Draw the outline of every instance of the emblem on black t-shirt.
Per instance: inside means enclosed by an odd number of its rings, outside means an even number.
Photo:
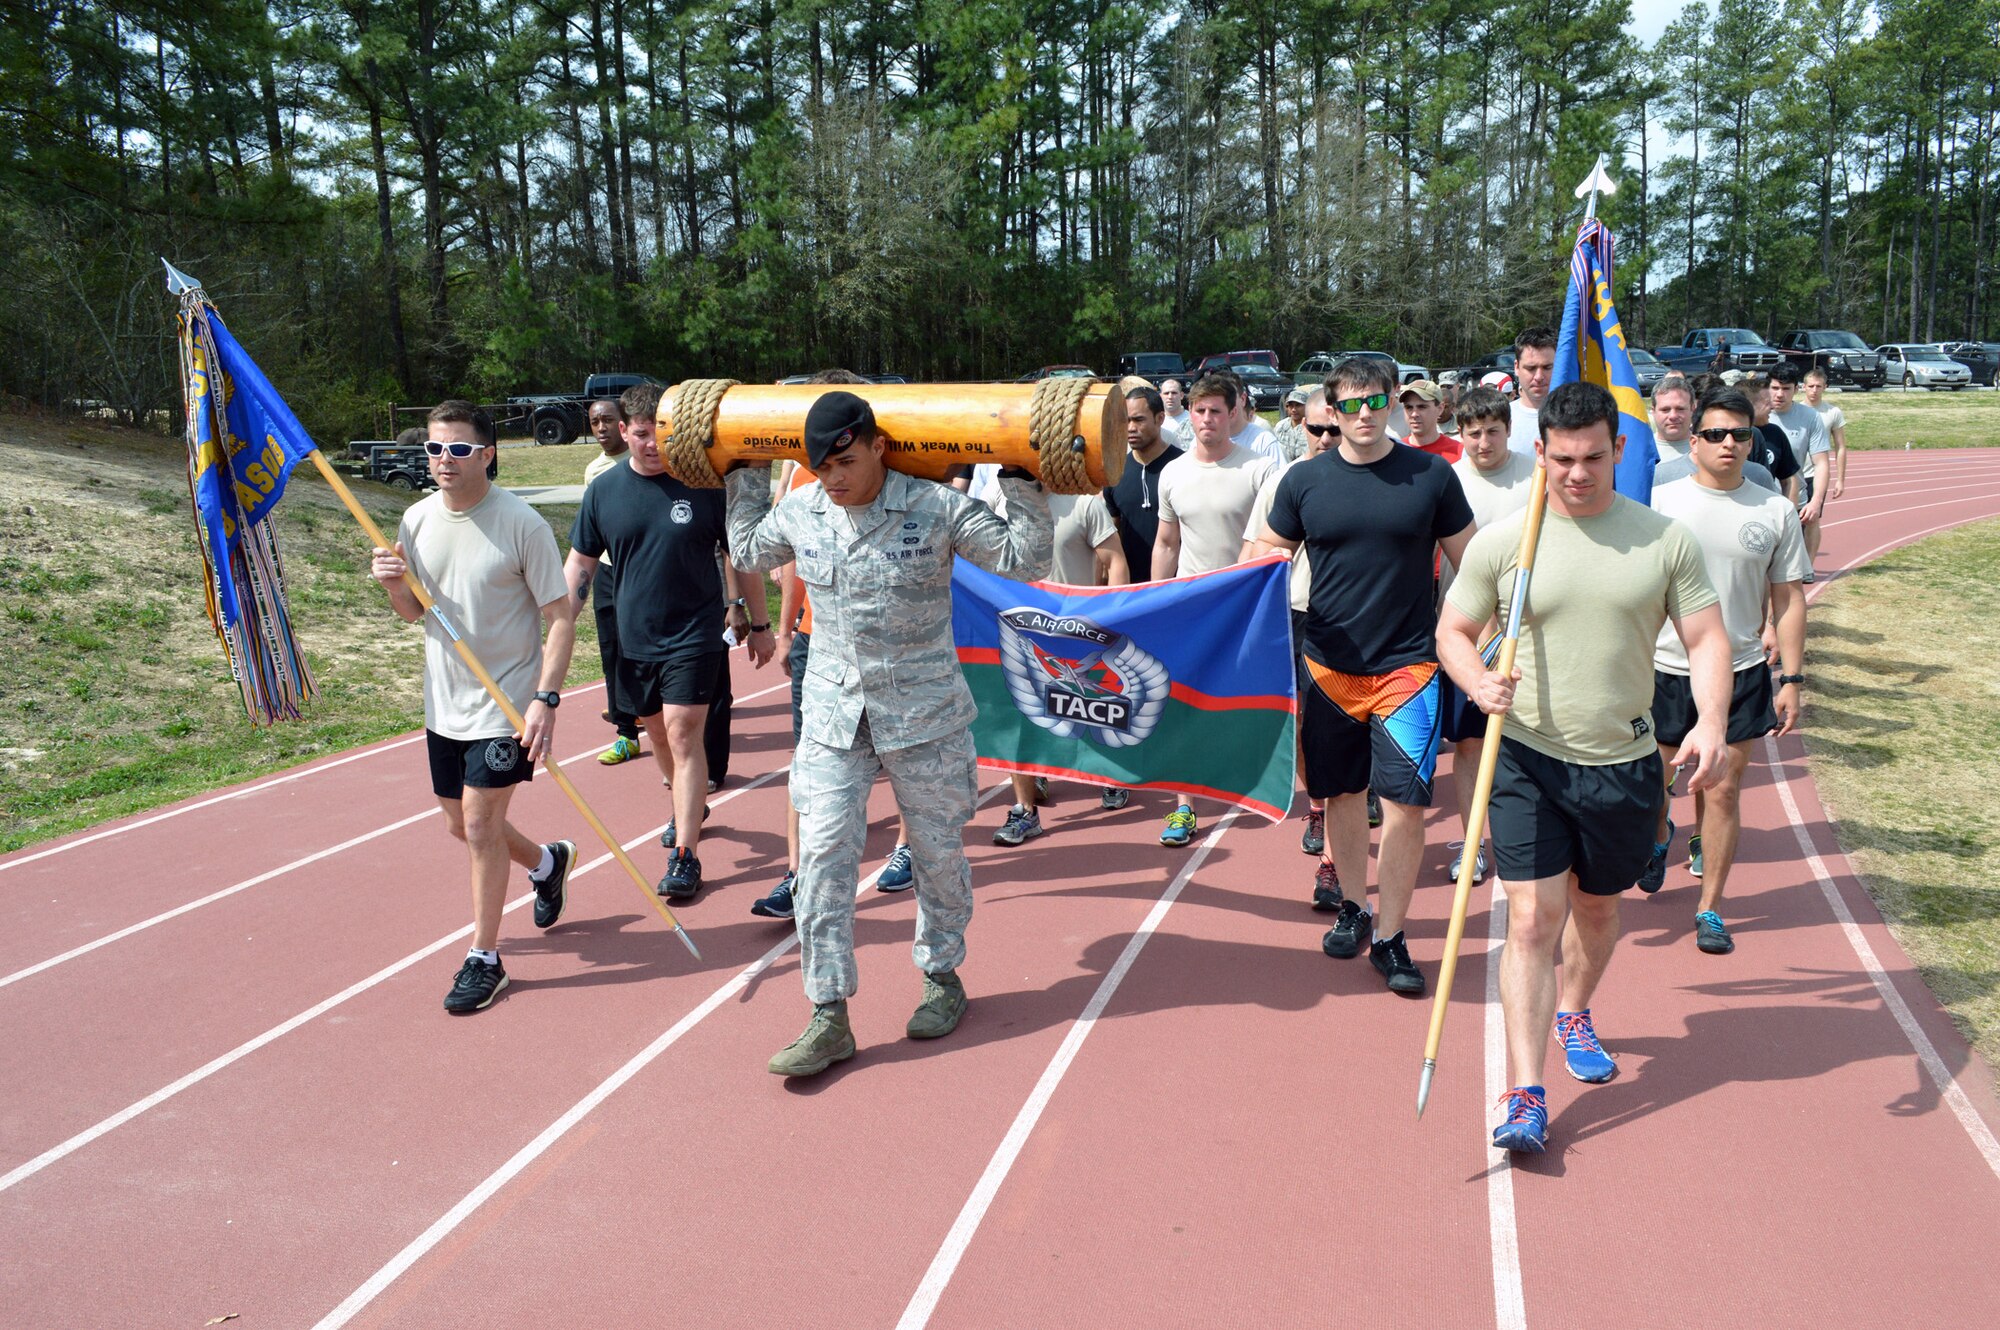
[[[685,525],[691,522],[693,517],[693,510],[692,505],[688,500],[678,499],[673,502],[670,509],[671,520],[677,524]]]

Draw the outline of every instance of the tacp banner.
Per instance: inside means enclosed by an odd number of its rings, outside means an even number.
[[[980,712],[972,731],[981,767],[1106,785],[1158,789],[1236,804],[1278,821],[1289,811],[1295,776],[1295,672],[1290,636],[1287,558],[1272,556],[1212,573],[1127,587],[1097,588],[1011,581],[959,560],[954,573],[954,634],[961,666]]]

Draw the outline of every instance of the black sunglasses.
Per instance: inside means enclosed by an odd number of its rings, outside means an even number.
[[[1330,432],[1338,433],[1338,427],[1334,424],[1315,424],[1307,422],[1303,424],[1303,428],[1311,435],[1316,438],[1322,437]]]
[[[426,441],[424,447],[428,458],[438,458],[448,455],[455,459],[465,459],[471,457],[477,450],[485,445],[475,443]]]
[[[1694,431],[1695,435],[1710,443],[1719,443],[1729,439],[1745,444],[1752,438],[1754,431],[1752,427],[1713,427]]]
[[[1358,415],[1364,405],[1371,410],[1378,411],[1387,410],[1391,397],[1386,393],[1378,392],[1362,397],[1340,399],[1334,403],[1340,414]]]

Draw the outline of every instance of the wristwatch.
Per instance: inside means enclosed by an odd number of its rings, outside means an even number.
[[[560,703],[560,693],[555,691],[538,691],[533,695],[534,700],[542,703],[552,710],[558,707]]]
[[[1793,684],[1802,685],[1806,682],[1806,676],[1802,674],[1788,674],[1780,673],[1777,677],[1777,681],[1780,686]]]
[[[725,601],[725,611],[732,609],[744,609],[747,615],[747,599],[741,597]]]

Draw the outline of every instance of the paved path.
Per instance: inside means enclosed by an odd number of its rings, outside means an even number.
[[[1159,848],[1160,797],[1103,815],[1093,794],[1058,785],[1049,836],[1012,851],[990,846],[991,802],[971,838],[979,902],[965,973],[975,1004],[959,1033],[932,1046],[900,1036],[919,984],[908,958],[913,901],[867,891],[860,912],[859,1058],[819,1081],[791,1086],[762,1069],[805,1018],[789,929],[746,913],[780,871],[789,729],[781,678],[736,658],[737,758],[703,847],[711,887],[683,913],[706,957],[694,963],[610,863],[588,847],[565,923],[538,936],[517,901],[504,929],[512,989],[490,1012],[455,1021],[438,1010],[466,939],[463,855],[441,832],[414,739],[389,742],[0,859],[0,1321],[8,1325],[295,1326],[575,1325],[1061,1327],[1437,1324],[1498,1327],[1978,1325],[2000,1299],[2000,1151],[1993,1081],[1922,986],[1839,853],[1795,741],[1774,746],[1754,771],[1729,914],[1740,948],[1718,959],[1693,949],[1694,885],[1678,866],[1659,897],[1626,899],[1626,939],[1596,1006],[1622,1075],[1606,1087],[1551,1086],[1553,1154],[1515,1166],[1485,1143],[1501,1072],[1489,946],[1499,924],[1481,890],[1430,1114],[1411,1112],[1428,1005],[1388,996],[1367,964],[1323,957],[1297,825],[1205,816],[1195,850]],[[1820,563],[1833,571],[1935,529],[2000,512],[2000,453],[1857,454]],[[653,874],[666,807],[652,767],[576,761],[574,778]],[[1416,959],[1436,974],[1453,819],[1434,814],[1412,929]],[[529,834],[586,837],[550,781],[536,780],[516,805]],[[608,735],[584,689],[564,711],[559,751],[583,759]],[[870,853],[886,854],[893,814],[878,793]]]

